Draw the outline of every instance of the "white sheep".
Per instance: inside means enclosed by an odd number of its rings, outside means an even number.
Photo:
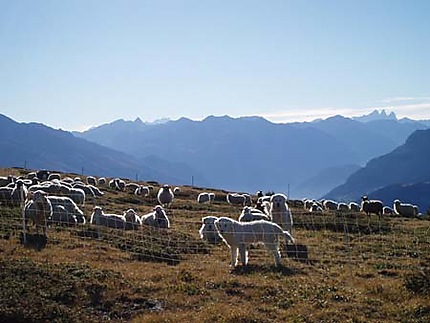
[[[261,220],[271,221],[270,217],[266,214],[261,211],[261,210],[247,206],[245,206],[242,211],[238,219],[239,222],[248,222],[252,221]]]
[[[93,176],[87,176],[86,179],[87,184],[90,185],[97,186],[98,184],[97,178]]]
[[[140,186],[139,184],[132,182],[130,182],[125,184],[125,190],[129,191],[134,193]]]
[[[74,225],[78,224],[78,221],[76,215],[72,213],[69,213],[66,208],[62,205],[56,205],[52,207],[52,213],[51,217],[48,218],[48,224],[67,225]]]
[[[126,229],[129,230],[135,230],[139,228],[142,224],[141,219],[138,215],[136,211],[133,209],[129,209],[125,211],[124,211],[123,215],[126,221]]]
[[[360,210],[360,205],[358,203],[354,202],[350,202],[348,205],[350,211],[357,212],[361,211]]]
[[[338,206],[338,203],[334,201],[330,200],[326,200],[323,202],[323,206],[325,210],[337,210]]]
[[[232,205],[245,205],[246,199],[246,198],[243,194],[235,193],[228,193],[226,197],[227,202]]]
[[[345,203],[341,202],[339,204],[338,202],[337,210],[342,212],[347,211],[351,210],[349,209],[349,205]]]
[[[159,205],[157,205],[153,210],[153,212],[147,214],[142,216],[141,221],[143,225],[146,225],[154,227],[163,228],[169,228],[170,226],[170,222],[163,207]]]
[[[73,187],[69,189],[68,197],[69,197],[77,204],[81,206],[82,206],[86,203],[85,202],[86,195],[84,190],[80,188]],[[92,197],[94,197],[93,195]]]
[[[36,233],[39,234],[39,227],[43,227],[43,233],[46,237],[47,233],[47,222],[48,218],[52,216],[52,206],[46,195],[46,193],[42,191],[36,191],[33,195],[31,200],[28,200],[24,207],[24,234],[26,231],[27,225],[27,221],[30,219],[36,228]]]
[[[214,202],[215,198],[215,193],[211,192],[209,194],[209,200],[211,203]]]
[[[217,230],[214,223],[218,218],[219,217],[213,216],[207,216],[202,218],[202,225],[199,231],[200,238],[207,241],[210,243],[215,244],[219,243],[222,239]]]
[[[61,180],[61,174],[57,173],[50,173],[48,176],[47,180],[50,181],[55,180],[53,179],[60,180]]]
[[[367,196],[362,196],[362,199],[360,211],[365,212],[369,217],[371,213],[376,214],[380,216],[383,214],[383,205],[382,201],[378,200],[369,200]]]
[[[136,189],[134,193],[136,195],[140,195],[145,196],[143,197],[149,196],[150,192],[149,188],[146,186],[140,186],[137,188]]]
[[[90,219],[90,223],[94,224],[111,228],[120,229],[125,229],[126,227],[126,220],[124,216],[125,215],[112,214],[108,214],[104,213],[104,212],[100,206],[95,206],[92,214]]]
[[[394,214],[394,210],[392,208],[388,206],[384,206],[383,209],[383,214],[386,215],[392,215]]]
[[[181,192],[181,188],[180,187],[176,187],[173,189],[173,193],[175,194],[179,194]]]
[[[322,213],[323,211],[323,209],[318,203],[314,203],[310,206],[309,211],[309,212],[314,213]]]
[[[65,196],[49,196],[47,197],[51,204],[54,209],[58,209],[58,207],[62,207],[66,210],[69,217],[75,217],[78,223],[85,224],[86,222],[86,218],[83,211],[79,208],[77,204],[70,198]]]
[[[393,208],[396,215],[399,215],[405,217],[413,217],[418,215],[419,211],[417,206],[411,204],[405,203],[401,203],[400,200],[396,199],[393,204]]]
[[[197,198],[197,201],[199,204],[208,203],[211,201],[210,198],[209,193],[205,192],[203,192],[199,194]]]
[[[107,181],[105,177],[100,177],[98,180],[98,185],[103,185],[103,186],[107,184]]]
[[[174,198],[174,194],[169,185],[165,184],[167,185],[165,185],[159,189],[157,196],[157,199],[160,205],[167,207],[172,203]]]

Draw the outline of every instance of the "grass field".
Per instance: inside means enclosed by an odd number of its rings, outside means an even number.
[[[302,209],[292,207],[295,224],[294,235],[299,249],[306,252],[296,254],[295,249],[283,247],[282,267],[277,268],[269,254],[258,244],[250,250],[250,264],[246,267],[229,268],[230,254],[226,244],[212,245],[200,240],[198,233],[202,217],[208,215],[238,217],[242,208],[228,205],[225,201],[226,191],[211,190],[217,195],[212,205],[198,205],[196,198],[203,188],[181,187],[181,193],[177,195],[168,213],[171,221],[170,230],[143,228],[137,231],[127,231],[99,228],[88,224],[75,227],[49,227],[47,241],[29,235],[40,243],[23,246],[22,241],[21,209],[0,206],[0,322],[27,322],[31,321],[80,322],[126,321],[139,322],[419,322],[430,322],[430,221],[426,219],[386,218],[369,217],[359,213],[329,213],[314,216]],[[148,213],[156,204],[156,185],[151,197],[142,198],[102,187],[106,194],[95,203],[108,211],[121,213],[128,208],[133,208],[141,214]],[[23,170],[2,168],[0,175],[22,174]],[[83,209],[88,218],[95,204],[88,203]]]

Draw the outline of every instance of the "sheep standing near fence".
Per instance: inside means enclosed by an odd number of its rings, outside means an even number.
[[[174,194],[169,185],[168,186],[167,184],[160,188],[160,189],[157,195],[157,199],[160,205],[164,206],[162,207],[166,207],[170,206],[173,201],[174,197]]]
[[[45,192],[41,191],[35,191],[31,200],[28,200],[24,207],[24,234],[26,234],[27,222],[30,219],[36,228],[36,233],[39,234],[39,228],[42,227],[43,229],[43,234],[47,237],[47,221],[52,215],[53,210],[50,202],[47,197]]]

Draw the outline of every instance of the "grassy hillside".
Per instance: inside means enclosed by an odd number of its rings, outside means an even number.
[[[89,224],[76,227],[50,227],[46,245],[23,246],[21,242],[21,209],[0,206],[0,322],[48,321],[81,322],[127,321],[138,322],[347,322],[428,322],[430,317],[430,222],[426,219],[383,218],[371,217],[356,213],[326,213],[322,215],[313,215],[300,208],[291,206],[295,222],[294,235],[301,250],[307,247],[307,252],[297,253],[284,246],[281,268],[273,267],[273,260],[261,246],[257,245],[250,250],[250,266],[233,269],[229,267],[229,250],[225,244],[211,245],[201,240],[198,234],[202,217],[208,215],[238,217],[242,208],[228,205],[225,201],[226,192],[213,190],[217,198],[212,205],[199,205],[196,201],[197,194],[206,189],[181,186],[181,193],[177,195],[168,212],[172,226],[170,230],[157,230],[146,228],[136,231],[101,229]],[[149,212],[156,203],[155,195],[159,186],[154,183],[155,189],[150,197],[143,198],[102,187],[106,194],[95,203],[110,212],[121,212],[132,207],[141,214]],[[19,174],[24,170],[2,169],[0,175]],[[83,208],[88,218],[94,205],[88,204]]]

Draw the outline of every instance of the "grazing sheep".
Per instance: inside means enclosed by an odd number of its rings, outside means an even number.
[[[228,193],[226,197],[227,202],[232,205],[240,205],[244,206],[246,201],[246,197],[242,194],[234,193]]]
[[[202,218],[202,225],[199,231],[199,232],[201,239],[208,241],[210,243],[215,244],[219,243],[222,239],[217,230],[214,223],[218,218],[219,217],[213,216],[207,216]]]
[[[26,187],[21,179],[19,179],[15,182],[15,186],[13,189],[11,193],[11,204],[14,206],[21,206],[22,203],[24,203],[26,197],[28,192]]]
[[[360,210],[360,205],[358,203],[354,202],[350,202],[348,205],[350,211],[357,212],[361,211]]]
[[[169,228],[170,226],[170,222],[162,206],[158,205],[153,209],[153,212],[147,214],[142,216],[141,220],[142,224],[154,227],[163,228]]]
[[[134,193],[140,186],[139,184],[131,182],[125,184],[125,190],[129,191]]]
[[[98,185],[106,185],[107,183],[107,181],[105,177],[100,177],[98,180]]]
[[[209,200],[211,203],[214,202],[215,198],[215,193],[211,193],[213,192],[209,193]]]
[[[8,185],[9,184],[14,182],[14,176],[12,175],[10,175],[6,177],[0,177],[0,187],[3,187]]]
[[[294,239],[289,232],[285,231],[279,226],[272,222],[262,220],[249,222],[241,222],[225,217],[220,217],[215,222],[215,226],[223,240],[229,247],[231,252],[231,266],[234,267],[237,265],[238,250],[239,251],[240,259],[243,266],[247,265],[248,261],[248,257],[247,246],[252,243],[263,242],[266,248],[273,254],[276,266],[280,265],[280,261],[281,255],[279,249],[279,237],[284,236],[288,242],[294,242]]]
[[[405,203],[401,203],[397,198],[394,202],[393,206],[394,212],[397,216],[398,215],[405,217],[413,217],[418,215],[419,211],[417,206],[410,204]]]
[[[349,211],[349,207],[348,204],[341,202],[339,204],[338,202],[337,210],[342,212],[347,211]]]
[[[52,207],[52,213],[51,217],[48,218],[48,224],[65,225],[77,225],[78,221],[76,215],[72,213],[69,213],[65,207],[61,205],[56,205]]]
[[[323,209],[318,203],[314,203],[310,206],[309,211],[309,212],[314,213],[322,213],[323,211]]]
[[[97,206],[95,206],[92,214],[90,219],[90,223],[94,224],[111,228],[120,229],[125,229],[126,227],[126,220],[124,216],[125,215],[112,214],[108,214],[104,213],[101,207]]]
[[[65,208],[67,212],[69,217],[75,217],[78,223],[85,224],[86,220],[85,216],[83,212],[78,206],[71,198],[64,196],[49,196],[47,197],[51,204],[54,209],[54,210],[58,208],[60,206]]]
[[[48,179],[50,172],[46,170],[39,170],[36,172],[36,176],[39,180],[44,181],[48,180]]]
[[[383,214],[386,215],[392,215],[394,214],[394,210],[388,206],[384,206],[383,209]]]
[[[150,192],[149,188],[146,186],[140,186],[135,190],[134,194],[137,195],[143,195],[144,197],[149,196]]]
[[[173,189],[173,193],[175,194],[179,194],[181,192],[181,188],[180,187],[176,187]]]
[[[369,217],[371,213],[376,214],[380,216],[383,214],[383,203],[379,200],[369,200],[367,196],[363,196],[362,199],[360,211],[365,212]]]
[[[136,211],[133,209],[127,209],[123,214],[124,217],[126,221],[126,227],[125,225],[126,230],[135,230],[139,228],[142,224],[140,217],[138,216]]]
[[[261,210],[247,206],[245,206],[242,211],[238,219],[239,222],[248,222],[252,221],[261,220],[271,221],[270,217],[266,214],[261,211]]]
[[[97,177],[91,176],[87,176],[86,181],[88,185],[98,186],[97,185],[99,184],[97,184],[98,182],[96,178]]]
[[[161,205],[164,207],[169,207],[172,202],[174,198],[174,194],[171,189],[169,185],[165,184],[167,185],[165,185],[159,189],[159,191],[157,195],[157,199],[160,205]]]
[[[81,206],[82,206],[86,203],[85,202],[86,195],[83,189],[73,187],[69,189],[68,197],[69,197],[77,204]],[[92,197],[94,197],[93,195]]]
[[[110,187],[119,191],[124,191],[125,189],[125,182],[122,180],[118,178],[114,178],[109,181],[109,187]]]
[[[277,224],[284,230],[292,234],[293,220],[292,215],[287,203],[287,198],[283,193],[278,193],[271,196],[270,203],[270,216],[273,222]]]
[[[209,193],[205,192],[203,192],[199,194],[197,198],[197,202],[200,204],[207,203],[211,201],[210,198]]]
[[[323,203],[324,209],[327,210],[337,210],[338,206],[338,203],[331,200],[325,200]]]
[[[56,180],[61,180],[61,174],[57,173],[50,173],[48,176],[47,180],[49,181]]]
[[[36,191],[33,195],[31,200],[28,200],[24,207],[24,234],[26,231],[27,225],[27,221],[30,219],[36,228],[36,234],[39,234],[39,227],[43,227],[43,234],[47,237],[47,222],[48,218],[52,216],[52,206],[46,195],[46,193],[42,191]]]

